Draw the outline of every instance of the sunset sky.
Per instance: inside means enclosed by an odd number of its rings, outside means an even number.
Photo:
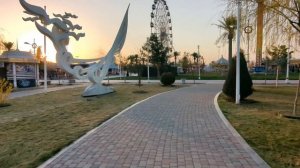
[[[127,38],[121,54],[127,56],[127,55],[137,53],[150,34],[150,15],[152,8],[153,0],[27,0],[27,2],[38,6],[47,6],[47,11],[50,16],[54,13],[59,13],[70,12],[80,17],[72,22],[83,26],[82,32],[86,32],[86,36],[79,41],[71,40],[69,48],[75,58],[93,58],[103,56],[111,47],[129,2],[131,4],[129,14],[129,22]],[[220,33],[219,29],[213,24],[217,23],[221,18],[224,7],[221,0],[167,0],[173,24],[173,38],[175,50],[190,53],[197,51],[197,46],[200,45],[200,53],[204,56],[206,64],[219,58],[222,53],[227,56],[227,45],[220,47],[220,55],[218,53],[218,48],[215,42]],[[33,22],[24,22],[21,18],[29,16],[23,12],[23,9],[17,0],[0,0],[1,4],[0,9],[0,32],[4,37],[6,41],[18,41],[20,51],[21,50],[29,51],[32,47],[23,43],[28,42],[32,43],[35,37],[37,45],[43,45],[43,37],[36,29]],[[47,55],[49,60],[55,61],[55,51],[50,41],[47,41]]]

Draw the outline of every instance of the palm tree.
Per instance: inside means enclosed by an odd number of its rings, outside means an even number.
[[[198,63],[199,56],[198,53],[195,52],[191,54],[192,58],[193,56],[194,64],[196,63],[196,59]]]
[[[174,50],[173,56],[174,54],[175,63],[174,63],[176,67],[177,63],[177,57],[181,54],[179,52],[175,51]]]
[[[127,59],[129,62],[129,64],[133,65],[137,62],[138,56],[137,54],[133,55],[129,55]]]
[[[181,64],[184,74],[188,72],[190,62],[188,56],[189,55],[184,54],[183,58],[181,58],[183,59],[179,61]]]
[[[198,64],[198,61],[199,57],[198,53],[195,52],[190,55],[193,57],[194,62],[194,66],[193,65],[192,68],[193,72],[192,70],[193,74],[192,72],[193,78],[194,80],[194,71],[195,73],[194,68],[195,65],[196,67],[196,60]],[[198,65],[197,68],[199,68]],[[195,79],[194,82],[195,84]]]
[[[235,36],[235,32],[237,25],[237,18],[235,16],[231,15],[232,16],[224,17],[223,16],[223,20],[219,20],[219,24],[217,24],[218,27],[224,30],[223,34],[217,39],[216,43],[218,43],[222,41],[224,42],[225,41],[228,39],[228,59],[229,63],[232,61],[230,61],[232,58],[232,43],[233,39]]]
[[[2,43],[6,49],[6,50],[10,51],[12,48],[14,44],[15,43],[9,42],[2,42]]]

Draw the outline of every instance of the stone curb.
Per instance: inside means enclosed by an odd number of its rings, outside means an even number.
[[[254,151],[243,138],[233,127],[225,117],[218,104],[218,98],[222,92],[220,92],[215,96],[214,101],[214,103],[216,110],[217,111],[219,116],[223,122],[233,135],[239,142],[245,150],[252,158],[261,168],[270,168],[270,166]]]

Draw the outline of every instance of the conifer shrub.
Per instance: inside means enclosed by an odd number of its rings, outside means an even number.
[[[175,80],[175,75],[174,74],[170,72],[165,72],[167,73],[163,73],[161,77],[161,80],[160,80],[163,85],[165,86],[169,86],[173,84],[174,84]]]
[[[240,99],[243,100],[249,96],[253,93],[253,89],[252,87],[253,85],[251,77],[248,70],[246,61],[243,52],[241,52],[240,57]],[[236,57],[234,57],[231,61],[229,69],[228,75],[222,89],[223,93],[227,96],[233,100],[235,99],[236,95],[236,90],[235,92],[236,86]]]
[[[7,106],[8,104],[6,103],[8,98],[11,93],[13,89],[13,87],[11,83],[5,79],[1,79],[0,77],[0,107]]]

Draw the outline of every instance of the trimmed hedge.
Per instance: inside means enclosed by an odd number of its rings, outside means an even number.
[[[175,75],[174,74],[170,72],[165,72],[167,73],[163,73],[161,77],[161,80],[160,80],[163,85],[165,86],[169,86],[173,84],[174,84],[175,80]]]
[[[246,61],[243,52],[241,52],[240,67],[240,99],[242,100],[249,96],[253,93],[253,89],[252,87],[253,85],[251,77],[248,70]],[[222,90],[224,94],[233,99],[235,99],[236,95],[235,89],[236,87],[236,57],[235,57],[231,59],[228,75],[225,82],[223,86],[223,90]]]

